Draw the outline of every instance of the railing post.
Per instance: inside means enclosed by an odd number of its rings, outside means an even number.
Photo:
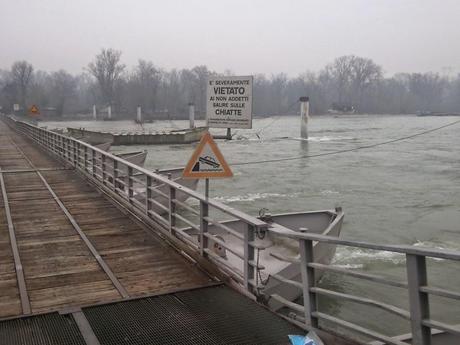
[[[431,345],[431,331],[430,327],[424,326],[422,323],[424,319],[428,319],[430,318],[428,294],[420,291],[420,286],[427,286],[427,279],[426,260],[425,256],[410,254],[406,254],[406,262],[407,276],[410,311],[411,318],[412,340],[413,345]]]
[[[150,217],[149,212],[151,209],[151,203],[150,199],[152,198],[152,192],[150,188],[152,185],[152,179],[151,177],[147,175],[146,178],[146,213],[147,217]]]
[[[128,194],[129,202],[132,203],[132,199],[134,195],[133,186],[133,182],[132,178],[133,172],[133,168],[130,166],[128,166]]]
[[[72,140],[73,154],[73,161],[74,167],[77,167],[76,160],[76,145],[75,141]]]
[[[93,148],[92,150],[92,175],[95,179],[96,177],[96,152]]]
[[[176,225],[176,219],[175,215],[176,209],[176,205],[174,201],[176,198],[176,191],[174,187],[170,186],[169,189],[169,221],[170,233],[174,234],[174,230]]]
[[[102,176],[102,182],[105,186],[106,184],[106,157],[103,153],[101,156],[101,160]]]
[[[81,154],[81,150],[80,143],[78,142],[76,143],[77,151],[77,167],[80,167],[81,166],[80,162],[81,156],[80,158]]]
[[[313,317],[313,313],[317,311],[317,302],[316,295],[309,290],[315,286],[315,278],[314,269],[308,266],[308,264],[314,262],[313,251],[313,244],[311,240],[299,239],[300,263],[300,268],[302,280],[303,292],[303,298],[305,318],[307,326],[318,328],[318,318]]]
[[[205,256],[205,252],[204,250],[208,248],[208,239],[205,235],[208,231],[208,221],[204,218],[208,218],[209,206],[206,201],[200,201],[200,252],[201,256]]]
[[[62,157],[65,157],[64,142],[64,137],[62,136],[58,137],[61,139],[59,139],[60,143],[59,145],[60,147],[60,153]]]
[[[254,253],[255,251],[253,245],[255,238],[255,229],[253,225],[247,224],[244,234],[244,286],[248,291],[252,292],[252,288],[251,279],[254,283],[255,279],[255,267],[250,263],[254,263],[254,259],[255,257]]]
[[[118,174],[118,161],[114,159],[113,160],[113,176],[112,174],[113,182],[113,189],[115,193],[116,191],[117,182]]]
[[[85,144],[84,149],[84,170],[86,174],[87,172],[87,168],[88,162],[87,164],[88,158],[88,148]]]

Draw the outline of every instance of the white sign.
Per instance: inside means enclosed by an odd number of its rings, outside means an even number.
[[[214,128],[237,128],[252,129],[252,98],[253,76],[232,76],[230,77],[211,77],[208,79],[207,90],[207,126]]]
[[[13,107],[14,112],[15,111],[19,111],[19,104],[14,104]]]

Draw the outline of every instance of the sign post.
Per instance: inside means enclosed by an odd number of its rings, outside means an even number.
[[[217,128],[227,128],[227,134],[230,133],[230,128],[235,128],[252,129],[252,100],[253,76],[218,76],[218,77],[209,77],[207,87],[207,100],[206,119],[208,127]]]

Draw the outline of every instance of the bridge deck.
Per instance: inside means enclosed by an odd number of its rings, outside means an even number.
[[[211,281],[207,276],[154,235],[137,224],[89,185],[74,170],[69,170],[59,162],[36,147],[34,143],[16,133],[0,122],[0,176],[4,186],[0,198],[0,318],[45,312],[71,307],[118,300],[126,298],[209,285]]]

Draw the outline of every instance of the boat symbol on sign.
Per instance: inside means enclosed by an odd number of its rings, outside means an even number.
[[[199,157],[199,162],[212,166],[214,168],[219,168],[220,166],[220,164],[216,162],[214,158],[210,156],[206,156],[204,157]]]

